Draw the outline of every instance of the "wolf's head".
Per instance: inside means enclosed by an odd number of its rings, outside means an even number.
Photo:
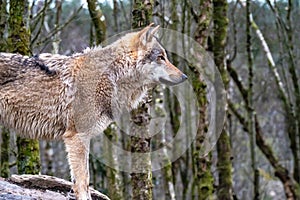
[[[135,67],[138,72],[140,72],[140,76],[144,78],[144,83],[160,83],[165,84],[170,86],[178,84],[186,80],[187,76],[178,69],[168,60],[166,52],[158,40],[155,35],[159,27],[151,28],[152,24],[151,24],[138,32],[127,34],[121,41],[129,56],[136,63]]]

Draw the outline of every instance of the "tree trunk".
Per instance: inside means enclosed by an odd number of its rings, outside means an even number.
[[[10,0],[10,8],[9,13],[10,13],[8,21],[9,26],[8,47],[9,52],[18,53],[25,55],[30,55],[31,53],[29,48],[30,34],[28,29],[27,31],[25,24],[24,17],[27,12],[27,8],[28,2],[25,0]],[[17,140],[18,153],[17,160],[18,172],[21,174],[27,173],[28,174],[39,174],[40,170],[39,143],[38,140],[26,139],[18,137]]]
[[[7,50],[7,46],[5,38],[5,34],[7,30],[7,18],[8,14],[6,9],[7,5],[7,0],[0,0],[0,51],[2,52]]]
[[[250,0],[246,0],[246,21],[247,19],[246,26],[246,49],[248,60],[248,94],[247,92],[248,105],[246,105],[246,108],[248,116],[248,126],[250,141],[251,163],[252,170],[253,176],[253,198],[254,200],[258,200],[259,198],[259,171],[256,166],[256,152],[255,150],[256,148],[254,119],[254,115],[253,94],[253,61],[252,52],[251,45],[252,47],[251,34],[251,23],[250,16],[251,18],[250,5]]]
[[[212,0],[200,0],[200,6],[199,10],[200,14],[201,15],[197,16],[196,22],[197,20],[197,25],[196,30],[194,36],[195,40],[205,49],[209,49],[211,47],[208,47],[208,38],[210,33],[209,29],[210,23],[212,19],[212,8],[213,10]]]
[[[114,26],[114,30],[117,34],[119,30],[119,22],[118,20],[120,15],[120,11],[119,7],[118,2],[117,0],[113,0],[113,10]]]
[[[62,1],[64,0],[56,0],[55,3],[56,10],[55,25],[56,29],[58,26],[59,28],[61,15],[62,9]],[[62,32],[58,31],[53,37],[52,47],[53,47],[52,53],[55,54],[59,54],[60,41],[61,41],[60,37],[60,33]]]
[[[300,144],[300,94],[299,77],[297,73],[297,63],[295,59],[296,55],[294,51],[294,34],[292,25],[292,21],[291,15],[293,7],[292,4],[293,1],[289,0],[287,2],[286,11],[287,9],[286,19],[283,19],[277,9],[270,0],[266,0],[267,3],[276,17],[276,22],[279,28],[279,32],[283,33],[283,42],[284,50],[287,54],[287,64],[289,76],[290,76],[292,85],[286,84],[288,89],[290,90],[293,95],[291,98],[295,100],[286,99],[290,94],[284,96],[285,92],[281,92],[282,89],[280,87],[283,87],[282,82],[280,82],[279,88],[281,93],[281,98],[285,107],[285,111],[287,116],[288,116],[286,122],[287,126],[287,130],[290,141],[290,148],[292,152],[294,160],[294,167],[293,174],[295,180],[300,184],[300,150],[299,152]],[[256,31],[259,38],[263,38],[262,34],[257,26],[253,20],[252,26]],[[274,63],[269,64],[273,69],[271,70],[277,70]],[[266,41],[262,40],[264,48],[267,46]],[[275,73],[275,78],[278,79],[276,76],[280,76]],[[272,56],[271,53],[268,55]],[[261,37],[259,34],[260,31]]]
[[[272,150],[270,146],[267,145],[263,139],[261,129],[259,125],[257,117],[255,115],[255,120],[256,138],[256,142],[273,167],[274,167],[275,172],[275,176],[279,178],[283,184],[284,189],[286,196],[288,200],[296,200],[300,199],[300,189],[299,184],[297,184],[289,174],[288,170],[282,166],[274,155]]]
[[[106,25],[104,17],[100,8],[97,8],[97,0],[87,0],[88,4],[89,13],[92,21],[92,24],[90,32],[90,45],[93,45],[94,40],[96,43],[96,45],[100,45],[105,39],[106,35]],[[105,143],[104,145],[106,145],[105,149],[109,149],[107,154],[107,158],[110,162],[110,167],[105,170],[106,171],[105,176],[106,174],[108,184],[107,186],[109,194],[112,199],[123,199],[122,192],[120,186],[120,182],[119,177],[116,171],[117,163],[114,158],[115,153],[109,144]],[[116,131],[110,125],[104,132],[105,136],[111,140],[116,140]],[[89,161],[91,164],[93,171],[94,171],[92,179],[93,179],[94,187],[96,187],[96,173],[97,169],[93,160],[90,159]],[[95,36],[94,33],[94,29],[95,31]]]
[[[132,28],[137,28],[144,27],[148,25],[152,22],[152,17],[153,1],[151,0],[134,0],[134,2],[132,14]]]
[[[2,142],[1,145],[0,164],[0,177],[4,177],[5,178],[9,177],[10,173],[9,165],[9,161],[10,139],[10,135],[9,130],[3,127],[1,129]]]
[[[132,172],[131,175],[132,180],[133,200],[148,200],[152,199],[152,179],[151,162],[150,151],[151,137],[148,137],[149,133],[150,116],[149,113],[149,104],[144,102],[141,106],[132,112],[132,120],[139,128],[135,130],[131,130],[135,132],[135,133],[140,132],[139,134],[133,134],[135,135],[139,135],[144,137],[139,137],[131,136],[131,149],[132,153],[138,152],[143,154],[144,160],[134,157],[132,159],[132,167],[137,166],[142,164],[145,168],[143,173]],[[132,28],[138,28],[143,27],[150,24],[152,20],[152,14],[153,2],[148,0],[135,0],[134,2],[132,14]]]
[[[174,190],[176,182],[175,177],[176,177],[176,171],[177,173],[179,169],[178,166],[180,166],[173,163],[172,163],[166,152],[167,152],[167,148],[163,146],[165,152],[164,159],[166,159],[169,164],[164,167],[163,171],[165,182],[165,188],[167,188],[166,194],[166,198],[169,199],[175,199],[175,190]],[[165,101],[161,103],[163,103],[171,107],[169,111],[170,113],[170,118],[174,137],[176,133],[177,132],[180,125],[180,114],[177,112],[180,110],[180,106],[176,98],[172,93],[169,92],[164,94],[166,94],[167,98],[164,98]],[[179,19],[177,9],[178,2],[177,4],[176,0],[172,0],[171,3],[171,19],[173,23],[171,25],[170,23],[170,28],[176,31],[178,29]],[[174,54],[172,54],[172,63],[176,66],[178,66],[178,56]],[[163,127],[162,134],[162,139],[165,140],[166,138],[166,133],[164,128]],[[171,48],[176,49],[177,48],[177,44],[173,43]],[[184,196],[186,191],[185,187],[182,192]],[[174,162],[181,162],[179,158],[178,160]],[[163,21],[164,21],[164,16],[161,16]],[[154,106],[159,106],[157,102]],[[177,148],[179,147],[173,146],[173,148]],[[181,181],[185,182],[185,179]],[[174,175],[173,172],[175,172],[175,173]]]
[[[273,151],[270,145],[267,144],[263,138],[263,133],[256,115],[254,113],[254,118],[256,138],[256,144],[265,156],[270,163],[274,169],[275,173],[275,176],[279,178],[282,183],[284,188],[285,194],[288,200],[291,200],[300,199],[300,188],[299,184],[297,184],[289,174],[287,169],[284,166],[283,167],[275,156]],[[229,107],[232,112],[237,118],[242,125],[245,130],[249,133],[248,128],[248,123],[246,119],[240,114],[238,112],[231,102],[230,104],[229,102]],[[235,72],[230,72],[233,73]]]
[[[213,11],[214,33],[214,43],[213,45],[214,61],[220,72],[224,83],[226,91],[228,87],[228,79],[224,62],[225,56],[225,48],[226,42],[228,21],[227,16],[227,0],[213,0]],[[232,200],[232,172],[231,153],[231,149],[230,142],[228,134],[226,130],[226,125],[225,125],[221,134],[217,142],[217,151],[218,155],[217,168],[219,176],[219,184],[217,189],[217,193],[218,199],[227,200]]]
[[[163,146],[163,150],[161,155],[160,155],[163,159],[163,160],[167,162],[166,166],[161,170],[162,177],[164,186],[162,187],[165,194],[165,198],[169,200],[175,200],[175,187],[173,178],[172,169],[173,166],[168,154],[168,149],[166,146],[166,140],[167,142],[166,134],[166,130],[164,126],[161,126],[160,122],[157,121],[157,125],[156,123],[155,126],[161,128],[160,133],[161,136],[160,141]],[[165,93],[163,92],[163,88],[162,86],[158,86],[155,90],[153,96],[153,97],[155,104],[154,106],[155,114],[154,118],[164,118],[167,114],[165,109],[164,106],[166,102],[167,98],[165,97]]]
[[[2,140],[1,146],[0,167],[0,176],[5,178],[8,177],[10,173],[9,168],[9,151],[10,135],[9,130],[3,127],[0,127],[1,128],[1,132],[0,132]],[[0,3],[0,51],[2,52],[7,50],[7,47],[5,38],[7,19],[7,13],[6,8],[7,4],[6,0],[1,0]]]
[[[113,149],[111,144],[106,140],[104,145],[106,145],[105,149],[107,149],[107,154],[106,152],[107,160],[108,160],[110,164],[108,165],[110,166],[106,171],[106,175],[108,182],[108,189],[109,197],[112,199],[116,199],[120,200],[124,199],[123,196],[121,185],[120,175],[117,170],[118,168],[118,161],[116,156],[116,152]],[[117,142],[117,132],[116,126],[115,124],[111,124],[104,132],[105,136],[110,140],[108,141]]]
[[[287,32],[288,42],[287,46],[289,54],[289,58],[288,61],[290,76],[291,74],[294,89],[295,103],[295,109],[291,108],[289,109],[292,111],[286,111],[289,112],[294,112],[295,119],[293,121],[293,126],[289,132],[290,139],[291,145],[291,149],[293,154],[294,160],[294,171],[293,169],[294,178],[299,184],[300,182],[300,128],[300,87],[298,81],[299,81],[299,77],[297,73],[297,67],[295,59],[296,55],[294,51],[294,42],[293,31],[291,14],[293,9],[293,5],[292,0],[288,0],[287,13],[286,18],[288,30],[286,30]],[[298,144],[297,141],[297,136],[298,138]]]
[[[283,103],[285,109],[287,113],[287,117],[286,121],[287,121],[288,128],[287,132],[291,141],[291,147],[294,158],[296,161],[295,155],[297,155],[296,151],[297,151],[295,137],[294,139],[296,127],[295,120],[295,115],[293,112],[293,108],[291,108],[291,103],[289,100],[288,96],[285,91],[282,81],[277,68],[274,61],[268,45],[266,42],[264,37],[259,28],[253,19],[254,18],[250,18],[251,22],[251,26],[255,31],[262,45],[267,58],[269,66],[271,70],[274,75],[277,87],[279,91],[280,97]],[[272,151],[271,147],[266,144],[262,137],[262,132],[260,127],[255,115],[255,119],[256,143],[257,145],[264,154],[274,168],[275,170],[275,174],[282,182],[284,186],[286,197],[289,199],[299,199],[300,195],[300,191],[299,184],[290,177],[287,169],[282,166],[274,155],[273,151]],[[236,72],[231,68],[231,76],[235,77],[234,80],[240,87],[241,92],[244,90],[239,82],[241,82],[237,78]],[[246,99],[245,97],[242,98]]]
[[[132,199],[135,200],[152,200],[152,179],[151,162],[150,151],[151,137],[147,137],[149,134],[149,125],[150,121],[149,108],[149,104],[144,104],[132,112],[132,121],[137,125],[130,130],[134,133],[137,133],[133,135],[141,135],[141,137],[131,136],[131,153],[142,153],[142,157],[133,156],[131,162],[133,172],[131,173],[132,191],[133,194]],[[135,172],[135,167],[140,168],[138,167],[143,167],[143,172]]]
[[[193,155],[194,162],[193,162],[195,174],[194,175],[194,185],[197,189],[198,197],[199,200],[212,198],[213,190],[213,176],[211,172],[211,153],[204,157],[202,157],[201,153],[201,149],[205,140],[206,131],[208,130],[206,111],[207,111],[206,85],[202,78],[200,73],[196,69],[192,69],[194,73],[191,77],[192,82],[195,94],[197,95],[198,104],[199,108],[199,126],[197,132],[195,143],[195,149]],[[194,35],[195,40],[204,48],[207,49],[209,44],[207,44],[209,33],[209,25],[212,19],[212,1],[210,0],[206,1],[200,0],[200,15],[196,17],[197,25]]]
[[[98,45],[105,40],[106,34],[105,36],[106,30],[106,25],[103,17],[104,17],[101,10],[99,9],[97,9],[97,0],[87,0],[88,3],[88,7],[91,18],[95,29],[96,39],[96,44]]]

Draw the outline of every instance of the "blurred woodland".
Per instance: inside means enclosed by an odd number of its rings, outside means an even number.
[[[181,148],[167,145],[175,135],[180,125],[180,117],[190,120],[196,112],[200,114],[199,123],[196,138],[189,148],[180,158],[159,170],[142,173],[129,173],[118,170],[118,158],[113,150],[106,155],[114,161],[115,168],[108,167],[101,162],[101,151],[110,147],[98,137],[92,140],[90,158],[90,185],[114,200],[127,199],[191,200],[210,199],[228,200],[233,199],[279,199],[300,199],[300,87],[299,83],[300,67],[300,4],[299,0],[274,1],[266,0],[255,1],[247,0],[119,0],[104,1],[90,0],[85,1],[69,0],[0,0],[0,52],[12,52],[27,55],[36,55],[47,52],[68,55],[82,51],[88,47],[98,45],[107,38],[123,31],[146,26],[152,22],[164,28],[172,29],[194,38],[212,57],[221,74],[227,94],[227,108],[226,121],[222,132],[212,151],[204,157],[199,153],[209,124],[207,117],[209,115],[206,84],[199,71],[174,54],[168,54],[171,62],[186,73],[197,97],[198,110],[189,108],[189,94],[185,94],[187,105],[181,106],[173,93],[176,88],[157,87],[152,93],[152,101],[144,103],[154,108],[156,115],[167,115],[167,121],[159,134],[152,138],[137,138],[123,134],[119,128],[112,125],[103,133],[115,144],[130,151],[141,151],[145,149],[138,149],[141,143],[145,144],[147,151],[161,147],[166,148]],[[9,177],[13,174],[44,174],[70,180],[69,169],[62,141],[37,141],[20,138],[14,133],[10,133],[5,127],[1,127],[0,142],[1,146],[0,169],[0,177]],[[146,105],[141,105],[139,109],[133,113],[132,120],[138,116],[137,112],[149,112]],[[197,131],[186,126],[187,138],[190,131]],[[179,92],[185,92],[184,88],[178,87]],[[141,124],[147,130],[148,123]],[[163,113],[158,112],[162,107]]]

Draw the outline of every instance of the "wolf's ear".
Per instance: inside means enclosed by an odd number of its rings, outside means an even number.
[[[155,23],[152,23],[150,24],[144,28],[140,31],[138,33],[138,37],[141,38],[145,37],[147,33],[154,24]]]
[[[147,36],[147,40],[149,43],[152,39],[154,35],[158,30],[160,26],[159,25],[155,27],[151,30],[151,31],[149,35]]]
[[[153,23],[152,23],[146,27],[139,32],[138,35],[140,42],[144,45],[146,45],[146,43],[151,41],[153,38],[154,34],[158,31],[159,27],[159,25],[154,28],[151,31],[151,26],[155,24]]]

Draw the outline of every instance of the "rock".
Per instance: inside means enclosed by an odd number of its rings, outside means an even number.
[[[71,194],[71,189],[72,183],[68,181],[55,177],[44,175],[13,175],[7,179],[0,178],[0,200],[54,200],[52,199],[58,200],[75,199],[72,193]],[[94,200],[110,200],[107,196],[91,188],[90,187],[92,198]]]

